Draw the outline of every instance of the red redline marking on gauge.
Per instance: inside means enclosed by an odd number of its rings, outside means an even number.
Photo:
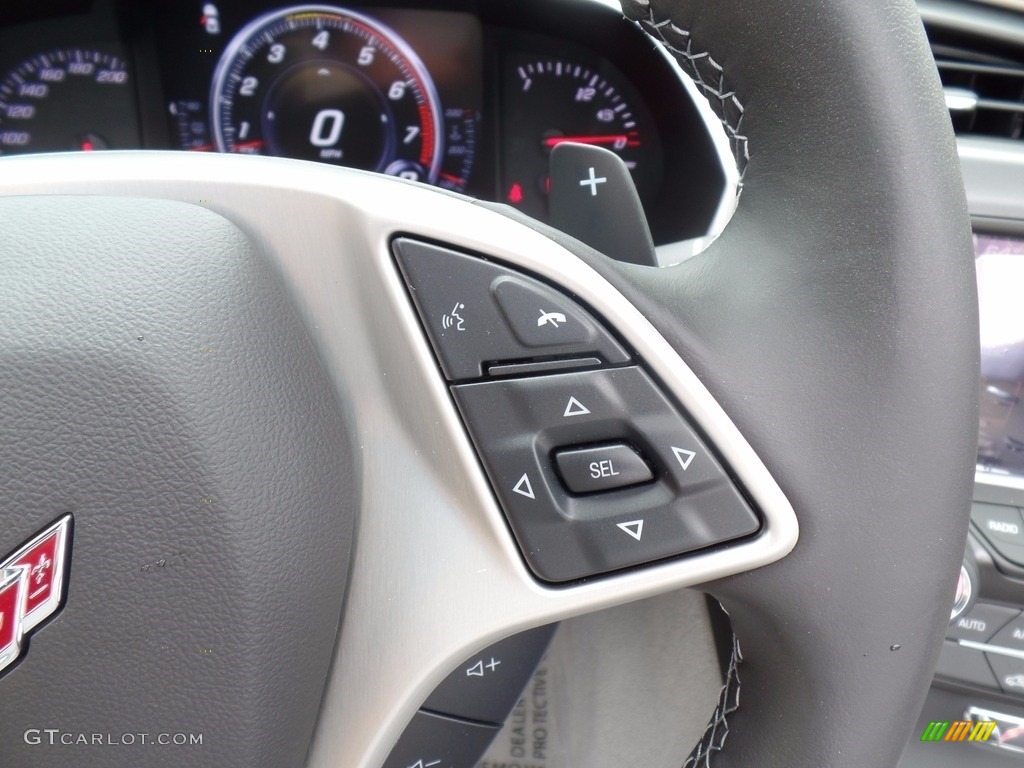
[[[420,117],[422,137],[422,146],[420,156],[420,164],[428,171],[432,167],[436,148],[434,147],[435,135],[433,116],[429,103],[419,103],[418,108],[418,113]],[[383,46],[387,46],[396,56],[403,57],[402,51],[381,30],[366,25],[348,15],[324,13],[340,20],[345,21],[364,31],[365,39],[376,41]],[[406,74],[419,85],[421,93],[426,94],[428,90],[427,83],[413,70]],[[405,74],[403,67],[398,68]]]
[[[429,105],[425,103],[418,105],[418,111],[420,116],[422,136],[422,145],[420,157],[420,163],[424,168],[428,170],[432,167],[435,151],[434,143],[435,139],[434,132],[433,116]],[[426,85],[417,78],[414,77],[420,84],[421,89],[425,91]]]
[[[625,143],[625,147],[636,147],[640,146],[640,142],[634,139],[630,139],[626,134],[616,134],[614,135],[589,135],[546,137],[541,142],[548,148],[553,148],[563,143],[575,143],[595,145],[606,144],[614,145]]]

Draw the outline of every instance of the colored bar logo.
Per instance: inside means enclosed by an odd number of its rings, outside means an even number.
[[[935,742],[939,741],[956,742],[970,741],[977,742],[984,742],[988,740],[998,724],[996,721],[983,721],[979,722],[967,721],[931,721],[925,729],[920,739],[923,742]]]

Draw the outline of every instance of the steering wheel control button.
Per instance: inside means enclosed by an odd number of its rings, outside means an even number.
[[[416,714],[401,736],[382,768],[473,768],[498,732],[499,727],[478,723],[465,721],[421,711]]]
[[[406,238],[399,238],[394,241],[394,249],[414,302],[447,378],[452,381],[479,378],[501,368],[501,364],[557,364],[558,357],[566,359],[564,367],[576,367],[578,358],[596,358],[606,363],[625,363],[630,359],[626,351],[597,320],[568,296],[537,280],[483,259]]]
[[[563,582],[653,562],[751,535],[758,531],[761,524],[712,452],[647,374],[639,366],[457,385],[451,389],[525,558],[535,575],[546,581]]]
[[[696,456],[694,451],[674,446],[671,447],[672,452],[683,471],[686,471],[690,466]]]
[[[582,494],[602,492],[644,483],[653,479],[653,473],[643,458],[626,443],[613,443],[605,445],[562,450],[555,452],[555,463],[567,489],[573,493]]]
[[[536,500],[536,496],[529,478],[529,472],[525,472],[519,479],[513,487],[513,492],[531,500]]]
[[[627,522],[617,523],[616,526],[625,533],[637,541],[642,541],[644,521],[643,519],[636,520]]]
[[[523,278],[503,277],[494,281],[492,291],[507,322],[520,342],[529,347],[546,347],[555,344],[573,344],[586,343],[593,333],[592,324],[589,317],[572,301],[539,284],[532,284]]]
[[[946,640],[943,645],[935,671],[936,675],[967,684],[991,690],[999,690],[999,685],[984,655],[981,651],[961,646],[954,641]]]
[[[621,157],[609,150],[597,146],[567,141],[553,146],[550,157],[550,224],[616,260],[651,266],[659,265],[645,214],[630,171]]]
[[[466,660],[439,685],[423,705],[423,709],[471,720],[503,724],[544,655],[557,627],[553,624],[517,634],[493,645]]]
[[[947,632],[947,637],[958,640],[966,640],[983,643],[988,641],[1002,628],[1019,616],[1020,611],[988,603],[978,603],[968,612],[960,616],[951,623]]]

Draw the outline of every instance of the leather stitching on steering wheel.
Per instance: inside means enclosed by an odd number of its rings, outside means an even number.
[[[724,69],[707,51],[695,51],[690,31],[680,27],[669,18],[657,18],[649,0],[622,0],[624,13],[670,51],[706,97],[725,128],[739,172],[738,194],[742,189],[744,173],[750,157],[748,140],[742,131],[744,109],[735,92],[726,87]],[[738,638],[733,634],[729,666],[720,693],[719,701],[702,736],[684,763],[683,768],[710,768],[712,754],[722,751],[729,734],[728,716],[739,708],[741,685],[738,670],[742,657]]]
[[[728,716],[739,708],[740,684],[738,669],[742,656],[738,638],[733,634],[732,651],[725,681],[720,692],[719,702],[701,738],[684,763],[683,768],[710,768],[711,754],[722,751],[729,733]]]
[[[669,18],[657,18],[649,0],[624,0],[623,5],[625,12],[650,35],[663,44],[673,55],[705,96],[725,128],[740,175],[738,190],[742,188],[742,181],[750,156],[747,136],[741,131],[745,109],[733,90],[727,88],[723,67],[706,51],[695,50],[690,32],[678,26]]]

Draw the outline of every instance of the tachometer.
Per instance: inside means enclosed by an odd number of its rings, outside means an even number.
[[[347,9],[317,5],[302,5],[271,12],[252,21],[231,40],[216,69],[211,96],[211,117],[216,145],[220,151],[275,155],[325,162],[390,174],[436,184],[442,159],[442,136],[439,100],[427,71],[413,50],[393,31],[377,21]]]
[[[561,57],[538,56],[522,53],[507,56],[504,68],[504,92],[503,197],[508,202],[532,216],[543,219],[547,216],[548,170],[550,150],[562,142],[574,142],[600,146],[617,153],[629,168],[642,199],[647,203],[656,195],[661,183],[661,148],[652,118],[639,95],[626,79],[607,62]]]
[[[117,56],[97,51],[69,48],[38,54],[23,61],[6,75],[0,85],[0,154],[76,150],[90,151],[115,147],[129,148],[138,146],[139,139],[135,129],[133,99],[126,62]]]

